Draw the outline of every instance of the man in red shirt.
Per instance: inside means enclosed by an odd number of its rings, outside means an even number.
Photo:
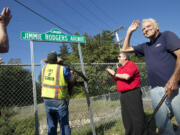
[[[114,70],[107,68],[106,70],[109,74],[113,76],[113,77],[116,81],[117,86],[117,90],[120,94],[120,100],[121,106],[122,118],[125,129],[125,135],[143,135],[143,134],[145,131],[145,124],[144,113],[141,94],[140,85],[140,77],[138,69],[135,63],[131,61],[129,61],[129,57],[127,53],[120,53],[118,57],[119,63],[120,65],[116,73]]]

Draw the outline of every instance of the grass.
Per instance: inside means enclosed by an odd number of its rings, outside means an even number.
[[[96,126],[96,134],[99,135],[124,135],[124,128],[121,120],[117,121],[101,124],[103,125]],[[83,129],[76,131],[72,132],[72,135],[92,135],[92,133],[91,128],[85,128],[87,129]]]
[[[125,133],[124,128],[122,121],[120,117],[120,104],[119,100],[115,101],[105,100],[92,100],[91,98],[91,106],[92,108],[96,131],[97,135],[122,135]],[[83,98],[81,99],[75,100],[71,100],[70,103],[69,107],[70,119],[72,122],[72,135],[92,135],[91,126],[90,127],[90,122],[84,123],[83,124],[83,120],[89,120],[89,116],[88,107],[86,101],[87,100]],[[26,110],[25,112],[18,110],[16,115],[12,118],[15,120],[16,119],[20,119],[32,116],[34,116],[34,114],[32,110],[32,107],[28,108],[27,106],[27,108],[23,108],[22,110]],[[39,103],[38,107],[39,121],[44,120],[43,124],[46,118],[45,112],[43,106],[45,105]],[[149,116],[153,113],[152,109],[147,109],[145,110],[146,122],[149,118]],[[153,131],[156,131],[154,119],[151,125],[150,126]],[[172,122],[176,125],[178,124],[177,123],[175,119],[173,117]]]
[[[124,135],[125,133],[125,131],[122,120],[120,119],[118,120],[112,121],[107,123],[101,124],[98,126],[96,126],[96,134],[99,135]],[[73,132],[72,131],[72,135],[92,135],[92,133],[91,128],[83,128],[85,129],[80,129]],[[146,120],[148,120],[149,116],[152,114],[152,110],[147,110],[145,113]],[[154,120],[153,120],[150,127],[152,131],[154,131],[155,133],[156,127],[155,129],[155,124]]]

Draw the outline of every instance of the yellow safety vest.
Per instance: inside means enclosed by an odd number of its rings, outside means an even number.
[[[57,64],[49,64],[45,65],[42,69],[41,74],[42,78],[41,83],[42,81],[42,87],[41,96],[43,97],[57,99],[64,99],[68,98],[68,93],[67,82],[64,77],[64,73],[63,72],[64,66],[61,66]]]

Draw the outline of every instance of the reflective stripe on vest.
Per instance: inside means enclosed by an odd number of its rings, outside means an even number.
[[[63,71],[64,67],[56,64],[47,64],[47,65],[43,67],[42,72],[42,91],[41,96],[43,97],[59,99],[63,99],[67,98],[68,94],[67,83],[64,77],[64,75]]]
[[[62,89],[67,89],[67,86],[53,86],[45,84],[42,84],[42,87],[54,88],[59,89],[57,88],[64,90]]]

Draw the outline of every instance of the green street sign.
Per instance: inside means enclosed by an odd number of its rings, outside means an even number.
[[[74,36],[64,34],[64,33],[57,29],[51,29],[49,32],[45,33],[28,32],[21,32],[21,40],[28,40],[37,41],[52,42],[66,42],[81,43],[86,43],[86,40],[84,36],[78,36],[72,35]]]

